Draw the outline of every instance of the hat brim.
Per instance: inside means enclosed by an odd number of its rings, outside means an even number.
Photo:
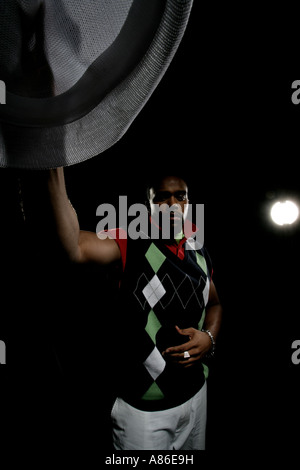
[[[68,90],[57,96],[44,98],[26,97],[7,92],[6,104],[0,106],[0,166],[13,168],[42,169],[73,165],[91,158],[103,152],[117,142],[124,134],[152,94],[168,67],[178,47],[184,33],[192,6],[193,0],[134,0],[127,18],[118,36],[108,49],[95,60],[80,79]]]

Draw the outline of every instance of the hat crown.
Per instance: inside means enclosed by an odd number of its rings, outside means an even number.
[[[66,1],[62,0],[5,0],[0,7],[0,20],[1,42],[0,64],[1,78],[6,83],[7,91],[19,95],[40,98],[45,98],[62,94],[72,87],[84,74],[88,68],[115,40],[125,22],[134,0],[90,0],[86,2],[79,0]]]

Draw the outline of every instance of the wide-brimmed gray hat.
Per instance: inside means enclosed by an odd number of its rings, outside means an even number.
[[[0,167],[43,169],[76,164],[101,153],[117,142],[123,135],[149,98],[167,69],[178,47],[184,33],[192,6],[193,0],[1,0],[0,5],[0,74],[2,99],[0,106]]]

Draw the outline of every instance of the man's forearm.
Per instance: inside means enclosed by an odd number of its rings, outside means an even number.
[[[204,323],[203,328],[209,330],[215,339],[216,339],[220,330],[222,318],[222,307],[220,303],[216,304],[214,304],[207,307],[206,310],[206,314]]]
[[[71,260],[76,262],[80,261],[80,254],[79,241],[80,229],[78,219],[76,213],[71,204],[68,198],[65,185],[64,172],[63,168],[59,168],[55,169],[49,170],[48,185],[49,195],[56,227],[57,234],[63,248]]]

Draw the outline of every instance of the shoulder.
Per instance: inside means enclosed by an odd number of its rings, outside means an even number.
[[[212,261],[209,253],[206,246],[197,241],[195,238],[190,237],[186,241],[186,249],[189,250],[196,252],[197,260],[200,265],[200,266],[206,273],[208,275],[211,277],[213,272]]]
[[[97,235],[99,239],[107,238],[113,240],[118,245],[121,255],[122,265],[123,271],[125,268],[127,255],[127,251],[128,237],[126,230],[125,230],[121,228],[113,228],[115,229],[104,230],[98,233]]]

